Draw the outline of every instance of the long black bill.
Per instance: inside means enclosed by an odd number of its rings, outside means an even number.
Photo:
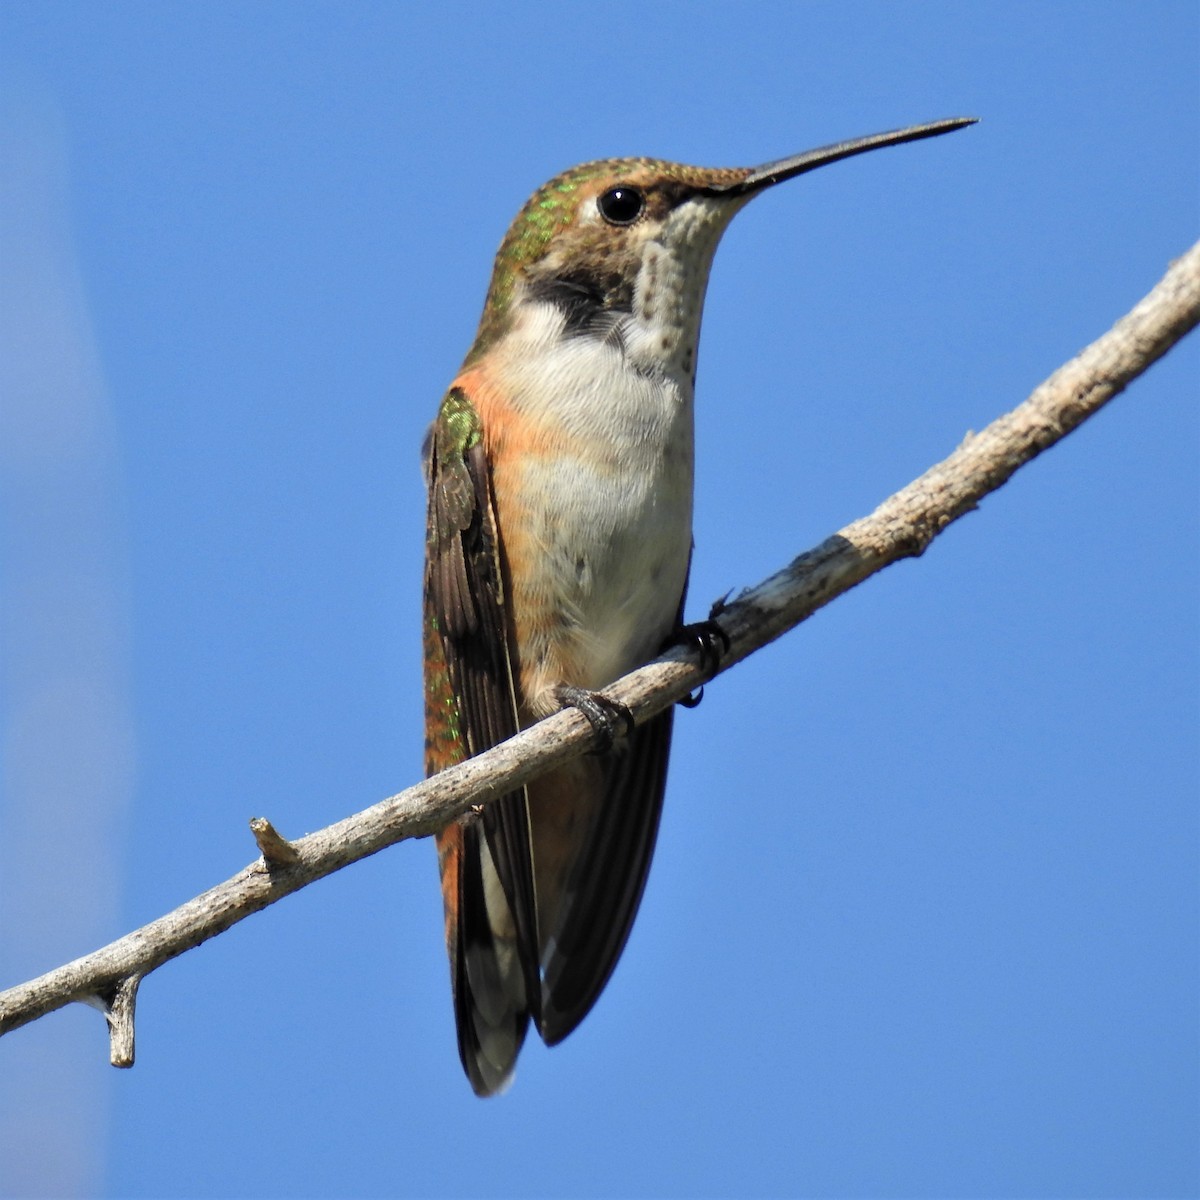
[[[872,150],[941,135],[976,123],[977,118],[951,118],[934,122],[836,143],[763,165],[755,169],[743,181],[714,190],[726,195],[739,195],[753,192],[786,180],[825,165]]]

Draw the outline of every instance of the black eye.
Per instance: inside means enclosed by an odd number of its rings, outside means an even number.
[[[637,189],[627,185],[618,185],[607,190],[598,197],[597,203],[600,213],[605,220],[614,225],[628,225],[636,221],[645,208],[645,199],[643,193]]]

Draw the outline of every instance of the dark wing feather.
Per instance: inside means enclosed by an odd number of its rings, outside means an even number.
[[[603,795],[570,886],[571,894],[551,939],[547,942],[539,1032],[549,1046],[561,1041],[583,1020],[604,988],[627,941],[643,893],[655,845],[666,781],[673,714],[669,709],[638,729],[606,757]]]
[[[542,1006],[538,1027],[545,1044],[554,1045],[570,1034],[587,1015],[607,983],[626,944],[642,898],[656,843],[666,785],[674,712],[671,707],[634,731],[625,743],[617,745],[606,759],[602,798],[569,889],[570,893],[550,940],[544,938]],[[681,628],[687,591],[686,580],[675,622],[676,629]],[[664,649],[673,643],[674,634],[665,640]]]
[[[544,940],[542,1006],[538,1027],[543,1040],[550,1046],[567,1037],[586,1016],[606,984],[624,948],[641,901],[655,847],[666,785],[674,711],[671,707],[634,731],[626,743],[616,746],[606,762],[602,801],[597,811],[585,850],[576,866],[568,898],[551,940]],[[681,629],[687,589],[685,584],[674,626]],[[665,640],[664,649],[673,643],[673,635]]]
[[[427,458],[429,506],[425,599],[427,720],[427,774],[481,752],[516,733],[518,724],[501,554],[481,425],[466,393],[454,388],[444,401],[431,435]],[[487,1094],[503,1086],[509,1075],[530,1014],[537,1018],[540,995],[533,885],[525,792],[521,789],[489,804],[481,817],[461,820],[439,838],[447,912],[447,932],[461,1057],[475,1090]]]

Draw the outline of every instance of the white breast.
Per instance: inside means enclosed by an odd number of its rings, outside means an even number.
[[[537,426],[549,453],[530,455],[515,467],[514,483],[525,501],[527,530],[539,561],[529,569],[535,582],[518,589],[517,602],[548,609],[535,623],[545,629],[544,646],[523,647],[523,660],[544,656],[547,672],[543,687],[565,682],[596,689],[655,654],[676,621],[690,557],[694,439],[691,378],[670,370],[648,368],[632,359],[628,344],[640,332],[630,328],[603,341],[589,336],[563,336],[563,317],[552,304],[528,305],[505,347],[502,372],[505,391],[520,412]]]

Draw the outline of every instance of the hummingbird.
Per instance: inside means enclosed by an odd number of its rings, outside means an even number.
[[[702,168],[649,158],[613,158],[580,165],[550,180],[523,206],[500,245],[476,338],[441,404],[424,446],[428,514],[423,613],[427,775],[480,753],[564,706],[577,706],[600,732],[605,746],[452,823],[436,838],[459,1051],[470,1085],[483,1097],[507,1088],[531,1020],[547,1046],[570,1035],[596,1002],[625,946],[647,879],[663,803],[672,726],[671,709],[634,728],[631,716],[596,692],[697,628],[681,623],[692,550],[693,397],[702,306],[716,246],[734,215],[756,195],[785,180],[862,152],[948,133],[974,122],[959,117],[833,144],[753,168]]]

